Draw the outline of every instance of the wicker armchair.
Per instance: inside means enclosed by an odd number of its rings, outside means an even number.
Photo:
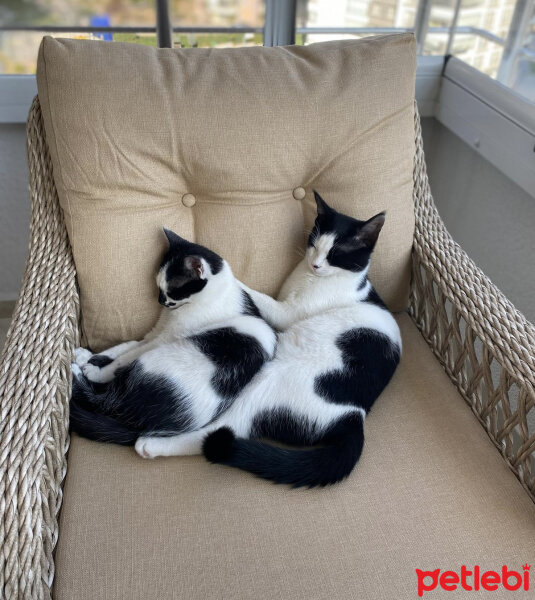
[[[66,453],[69,446],[68,423],[68,405],[70,393],[70,362],[80,338],[79,305],[75,268],[53,179],[51,163],[45,138],[39,101],[36,97],[31,109],[27,126],[32,211],[30,248],[22,289],[0,362],[0,493],[2,512],[0,523],[0,597],[7,598],[50,598],[54,572],[54,550],[58,537],[58,515],[62,502],[62,485],[67,469]],[[535,330],[467,256],[448,234],[433,203],[426,173],[419,118],[416,112],[415,128],[414,203],[416,222],[413,250],[413,266],[410,315],[443,367],[531,498],[535,500],[535,434],[528,424],[528,415],[535,405]]]

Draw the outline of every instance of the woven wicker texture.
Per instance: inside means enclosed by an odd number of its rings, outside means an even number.
[[[66,452],[68,444],[68,402],[70,395],[70,365],[74,347],[78,344],[78,297],[75,281],[75,269],[53,181],[51,164],[45,141],[39,103],[36,98],[31,108],[27,125],[32,212],[29,255],[21,290],[0,362],[0,598],[8,600],[16,598],[49,598],[54,573],[53,552],[58,537],[57,516],[61,501],[61,484],[66,472]]]
[[[426,171],[419,119],[416,112],[415,122],[416,146],[414,177],[414,192],[416,225],[413,249],[413,271],[410,313],[424,337],[508,464],[535,501],[535,327],[524,318],[453,240],[447,231],[435,207],[430,190]]]
[[[58,536],[57,516],[61,501],[61,486],[66,470],[68,399],[70,395],[70,363],[74,348],[79,342],[79,308],[74,265],[52,175],[52,168],[46,144],[38,99],[35,99],[28,120],[28,149],[32,211],[30,249],[20,296],[0,362],[0,598],[49,598],[54,573],[53,552]],[[413,277],[411,297],[411,315],[446,370],[532,498],[535,493],[534,469],[535,455],[535,330],[473,263],[447,233],[433,203],[426,174],[419,119],[416,111],[415,123],[416,143],[414,190],[416,225],[413,253]]]

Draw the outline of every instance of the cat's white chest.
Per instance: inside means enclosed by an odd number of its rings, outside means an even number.
[[[286,290],[287,294],[284,299],[285,304],[295,307],[297,313],[302,318],[310,316],[336,308],[354,304],[354,290],[355,284],[352,278],[343,276],[339,277],[318,277],[303,271],[297,277],[291,290]]]

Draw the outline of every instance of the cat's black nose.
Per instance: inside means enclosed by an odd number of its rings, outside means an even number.
[[[316,269],[320,268],[320,265],[315,264],[314,263],[313,268]]]

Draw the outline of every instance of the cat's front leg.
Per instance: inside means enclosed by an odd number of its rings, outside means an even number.
[[[276,329],[281,331],[286,329],[296,320],[295,310],[293,306],[287,303],[276,300],[270,296],[249,288],[242,283],[243,288],[248,292],[259,311],[263,319],[270,325]]]
[[[154,347],[156,345],[149,343],[140,343],[136,342],[130,349],[120,355],[114,360],[104,365],[105,361],[95,361],[100,364],[94,364],[88,363],[82,367],[82,372],[90,381],[98,383],[106,383],[112,381],[117,370],[130,364],[139,358],[143,354]]]
[[[111,358],[113,360],[142,343],[143,342],[137,341],[129,341],[117,345],[104,351],[98,354]]]
[[[125,342],[98,353],[94,354],[88,349],[80,347],[75,349],[75,363],[81,368],[88,363],[101,366],[110,362],[122,354],[141,343],[137,341],[131,341],[129,342]],[[111,359],[107,361],[106,359]]]

